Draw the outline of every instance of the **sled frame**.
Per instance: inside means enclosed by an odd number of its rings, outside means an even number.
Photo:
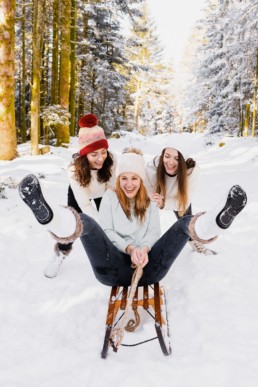
[[[167,312],[164,288],[160,286],[158,282],[153,285],[149,285],[137,287],[132,304],[132,310],[137,310],[138,306],[142,308],[151,315],[150,309],[151,307],[154,311],[155,329],[160,346],[162,351],[165,356],[171,355],[171,348],[170,343],[165,341],[165,332],[168,339],[169,337],[169,328],[167,316]],[[127,305],[128,287],[122,287],[121,292],[119,286],[113,286],[111,290],[110,295],[106,320],[106,327],[103,347],[101,353],[101,358],[106,359],[110,344],[110,336],[119,310],[124,311]],[[149,297],[149,287],[153,293],[153,296]],[[139,293],[142,293],[142,298],[139,299]]]

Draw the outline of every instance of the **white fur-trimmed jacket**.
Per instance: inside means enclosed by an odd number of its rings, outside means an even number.
[[[178,187],[177,176],[172,176],[166,175],[166,196],[165,205],[164,209],[169,210],[177,211],[179,210],[177,198]],[[150,196],[154,192],[156,181],[157,170],[157,166],[159,162],[159,156],[147,162],[145,170],[146,170],[146,178],[145,185]],[[200,172],[200,168],[196,162],[195,167],[187,170],[188,180],[188,199],[187,208],[191,203],[192,195],[197,185],[199,178]]]
[[[72,189],[75,198],[82,212],[90,216],[99,222],[99,214],[97,210],[92,203],[92,199],[103,197],[106,190],[115,187],[115,172],[117,161],[115,156],[112,152],[113,164],[111,172],[111,177],[109,181],[105,183],[100,183],[97,179],[97,170],[91,170],[91,174],[92,178],[89,186],[83,188],[78,181],[74,177],[74,169],[73,165],[68,166],[67,171],[69,183]]]

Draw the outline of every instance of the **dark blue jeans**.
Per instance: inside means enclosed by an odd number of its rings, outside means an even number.
[[[190,204],[183,216],[181,216],[180,216],[178,211],[174,211],[175,214],[177,219],[179,219],[183,217],[184,216],[191,215],[192,215],[192,209],[191,204]],[[190,237],[189,240],[192,240]]]
[[[184,216],[188,215],[192,215],[192,209],[191,204],[190,204],[183,216]],[[174,211],[175,215],[176,215],[177,219],[180,219],[182,216],[180,216],[178,211]]]
[[[83,223],[83,231],[81,237],[81,241],[89,259],[96,277],[102,284],[110,286],[130,286],[134,269],[131,268],[131,260],[129,255],[118,250],[109,239],[101,228],[94,219],[82,213],[80,216]],[[166,275],[175,260],[189,239],[189,233],[188,226],[192,216],[185,216],[173,224],[170,228],[154,245],[149,253],[149,261],[143,270],[143,274],[138,285],[150,285],[162,280]]]

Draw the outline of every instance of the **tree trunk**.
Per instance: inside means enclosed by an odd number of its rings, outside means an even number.
[[[48,84],[49,56],[49,45],[48,43],[46,34],[45,34],[43,46],[42,51],[42,66],[40,92],[41,90],[40,96],[41,94],[40,101],[40,106],[44,108],[48,106]],[[44,139],[42,141],[44,145],[49,145],[48,128],[47,129],[47,134],[44,125],[43,121],[40,117],[40,137]]]
[[[56,105],[58,102],[58,93],[59,89],[58,84],[58,54],[59,38],[58,40],[59,21],[58,17],[59,13],[59,0],[54,0],[53,3],[53,24],[52,28],[53,30],[52,51],[52,64],[51,85],[51,105]]]
[[[257,88],[258,76],[258,50],[257,48],[256,55],[256,73],[254,83],[254,92],[253,105],[253,109],[252,126],[252,137],[256,136],[255,135],[256,118],[257,116],[257,105],[256,107],[257,101],[257,92],[258,86]]]
[[[26,132],[26,61],[25,59],[26,53],[25,32],[26,24],[25,5],[23,0],[22,13],[22,21],[21,25],[22,33],[22,55],[21,62],[22,60],[21,67],[22,65],[21,74],[21,114],[20,121],[21,139],[22,143],[25,143],[27,139]]]
[[[246,106],[246,112],[244,126],[244,137],[248,137],[249,126],[250,118],[250,103],[248,103],[244,106]]]
[[[79,73],[80,73],[79,92],[78,111],[78,115],[77,113],[78,118],[85,114],[86,114],[85,109],[85,99],[84,86],[83,88],[84,82],[84,70],[86,66],[86,60],[82,57],[81,61]],[[86,12],[83,16],[83,37],[86,42],[88,38],[88,15]],[[85,54],[86,56],[87,52],[87,47],[85,47],[84,55]]]
[[[69,94],[70,110],[71,117],[70,120],[70,135],[73,136],[75,135],[75,124],[76,94],[76,42],[76,2],[77,1],[73,0],[71,2],[71,36],[70,43],[71,47],[70,64],[70,80],[71,78],[70,85],[70,96]]]
[[[15,158],[17,154],[17,144],[15,126],[14,88],[14,49],[15,35],[14,31],[15,19],[15,0],[1,0],[0,5],[0,12],[1,16],[0,23],[0,53],[1,51],[0,60],[0,160],[11,160]]]
[[[71,19],[70,21],[71,9],[71,0],[63,0],[62,4],[61,35],[61,41],[60,64],[60,89],[60,105],[65,109],[69,110],[69,96],[70,74],[70,27]],[[69,125],[63,125],[60,127],[57,145],[61,145],[63,143],[69,143],[70,139],[69,129]]]
[[[44,1],[40,0],[33,0],[33,41],[32,45],[33,49],[32,72],[32,79],[31,102],[31,154],[36,155],[40,154],[38,144],[39,144],[40,122],[39,116],[40,112],[40,91],[41,71],[42,49],[42,44],[43,28],[44,24],[43,19],[43,9]]]
[[[241,138],[243,135],[244,124],[243,121],[243,113],[242,104],[240,100],[239,101],[239,130],[238,134]]]
[[[140,129],[139,128],[139,120],[140,110],[141,100],[140,96],[141,86],[141,81],[139,80],[137,80],[136,96],[135,103],[135,109],[134,113],[135,119],[136,130]]]

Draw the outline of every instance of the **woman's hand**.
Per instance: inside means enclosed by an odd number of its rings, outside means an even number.
[[[140,265],[143,267],[147,264],[149,260],[148,257],[148,248],[145,246],[144,246],[140,248],[138,247],[134,247],[131,251],[131,260],[133,264],[137,266]]]
[[[160,209],[163,206],[164,198],[161,194],[157,193],[152,193],[150,197],[151,200],[157,203],[157,205]]]

